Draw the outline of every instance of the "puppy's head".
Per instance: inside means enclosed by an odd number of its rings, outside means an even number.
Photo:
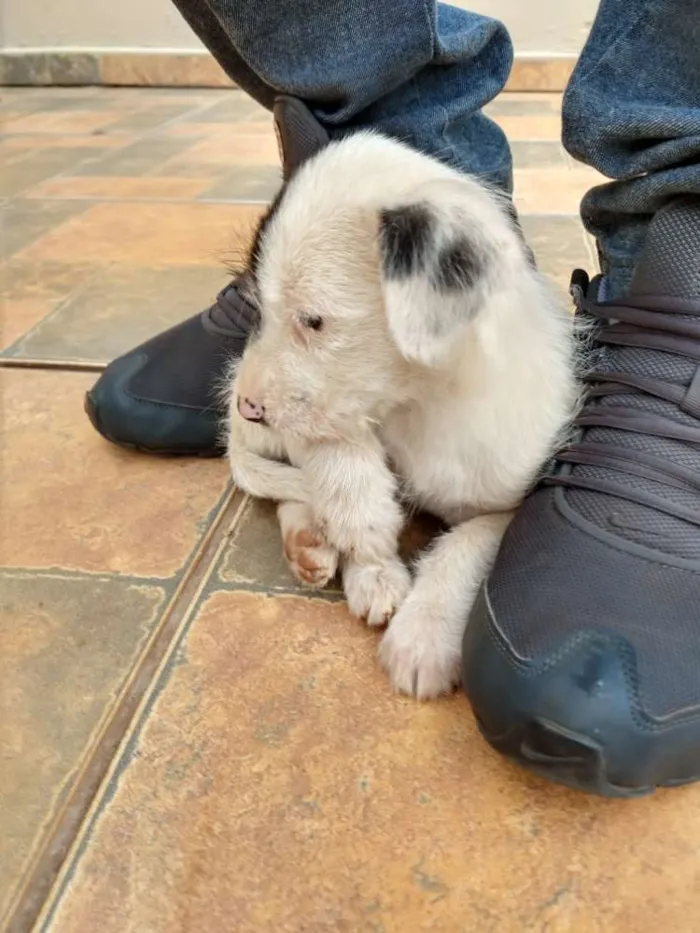
[[[289,435],[313,440],[349,437],[410,395],[417,373],[444,367],[469,334],[471,325],[505,281],[510,283],[527,262],[520,238],[500,200],[474,180],[396,142],[372,134],[360,133],[323,149],[294,175],[261,223],[252,248],[250,263],[260,308],[260,326],[251,337],[237,372],[235,387],[241,414]]]

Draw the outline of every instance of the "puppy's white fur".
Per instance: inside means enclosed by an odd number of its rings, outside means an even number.
[[[230,390],[229,456],[235,482],[252,495],[277,500],[289,566],[306,583],[323,585],[341,562],[349,609],[373,625],[391,621],[380,645],[380,658],[396,689],[423,699],[448,691],[458,683],[461,639],[476,592],[488,571],[510,518],[568,423],[576,402],[570,319],[544,279],[534,270],[502,198],[476,181],[394,141],[361,132],[322,151],[298,170],[260,234],[253,263],[262,323],[233,374]],[[413,582],[396,553],[406,503],[427,509],[452,526],[419,561]],[[238,397],[264,410],[265,426],[244,420],[237,409]]]

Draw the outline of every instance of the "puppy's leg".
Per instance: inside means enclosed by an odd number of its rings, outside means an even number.
[[[247,449],[242,449],[228,455],[234,484],[253,497],[277,501],[292,500],[305,503],[308,499],[308,494],[302,471],[294,466],[265,457]]]
[[[227,437],[227,452],[233,480],[238,487],[254,497],[282,501],[291,500],[303,502],[308,501],[308,494],[301,470],[284,461],[287,457],[286,447],[281,437],[269,428],[242,420],[232,402],[229,414]]]
[[[391,623],[380,645],[380,660],[396,690],[424,700],[450,691],[459,683],[462,639],[471,608],[479,587],[491,567],[502,538],[513,512],[484,515],[458,525],[439,539],[434,547],[421,558],[414,587]]]
[[[332,579],[336,572],[338,564],[338,551],[327,542],[317,522],[310,506],[305,503],[288,501],[280,503],[276,509],[282,534],[284,554],[294,576],[303,584],[310,587],[321,589]]]
[[[310,486],[314,514],[321,525],[328,541],[336,547],[343,557],[343,583],[350,610],[355,615],[365,619],[369,625],[385,625],[405,598],[411,585],[410,575],[398,556],[398,536],[403,523],[403,515],[396,496],[396,481],[386,465],[383,451],[375,437],[369,436],[361,443],[353,444],[337,443],[320,445],[309,452],[304,464],[304,472]]]

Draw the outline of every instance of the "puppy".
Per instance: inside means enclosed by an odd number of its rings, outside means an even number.
[[[536,271],[504,199],[475,180],[397,142],[362,131],[325,148],[297,171],[260,225],[249,261],[261,321],[231,379],[228,451],[235,483],[252,495],[277,500],[285,555],[294,574],[304,583],[321,588],[340,567],[350,611],[375,627],[389,623],[380,645],[380,659],[396,690],[425,699],[451,690],[459,680],[462,635],[478,588],[488,571],[512,514],[562,435],[576,403],[571,321],[544,279]],[[418,561],[413,580],[396,553],[406,507],[421,507],[452,526]]]

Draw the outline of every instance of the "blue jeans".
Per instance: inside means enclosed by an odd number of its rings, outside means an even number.
[[[271,108],[276,93],[287,93],[303,99],[332,136],[341,136],[359,127],[373,127],[511,191],[513,162],[502,130],[480,111],[504,86],[513,60],[512,46],[506,29],[499,21],[426,0],[174,0],[184,17],[231,77],[262,105]],[[614,181],[594,188],[582,199],[581,212],[584,225],[596,238],[611,297],[626,291],[652,215],[671,198],[683,194],[700,194],[700,0],[602,0],[595,22],[566,91],[563,104],[563,144],[574,157],[594,167]]]

